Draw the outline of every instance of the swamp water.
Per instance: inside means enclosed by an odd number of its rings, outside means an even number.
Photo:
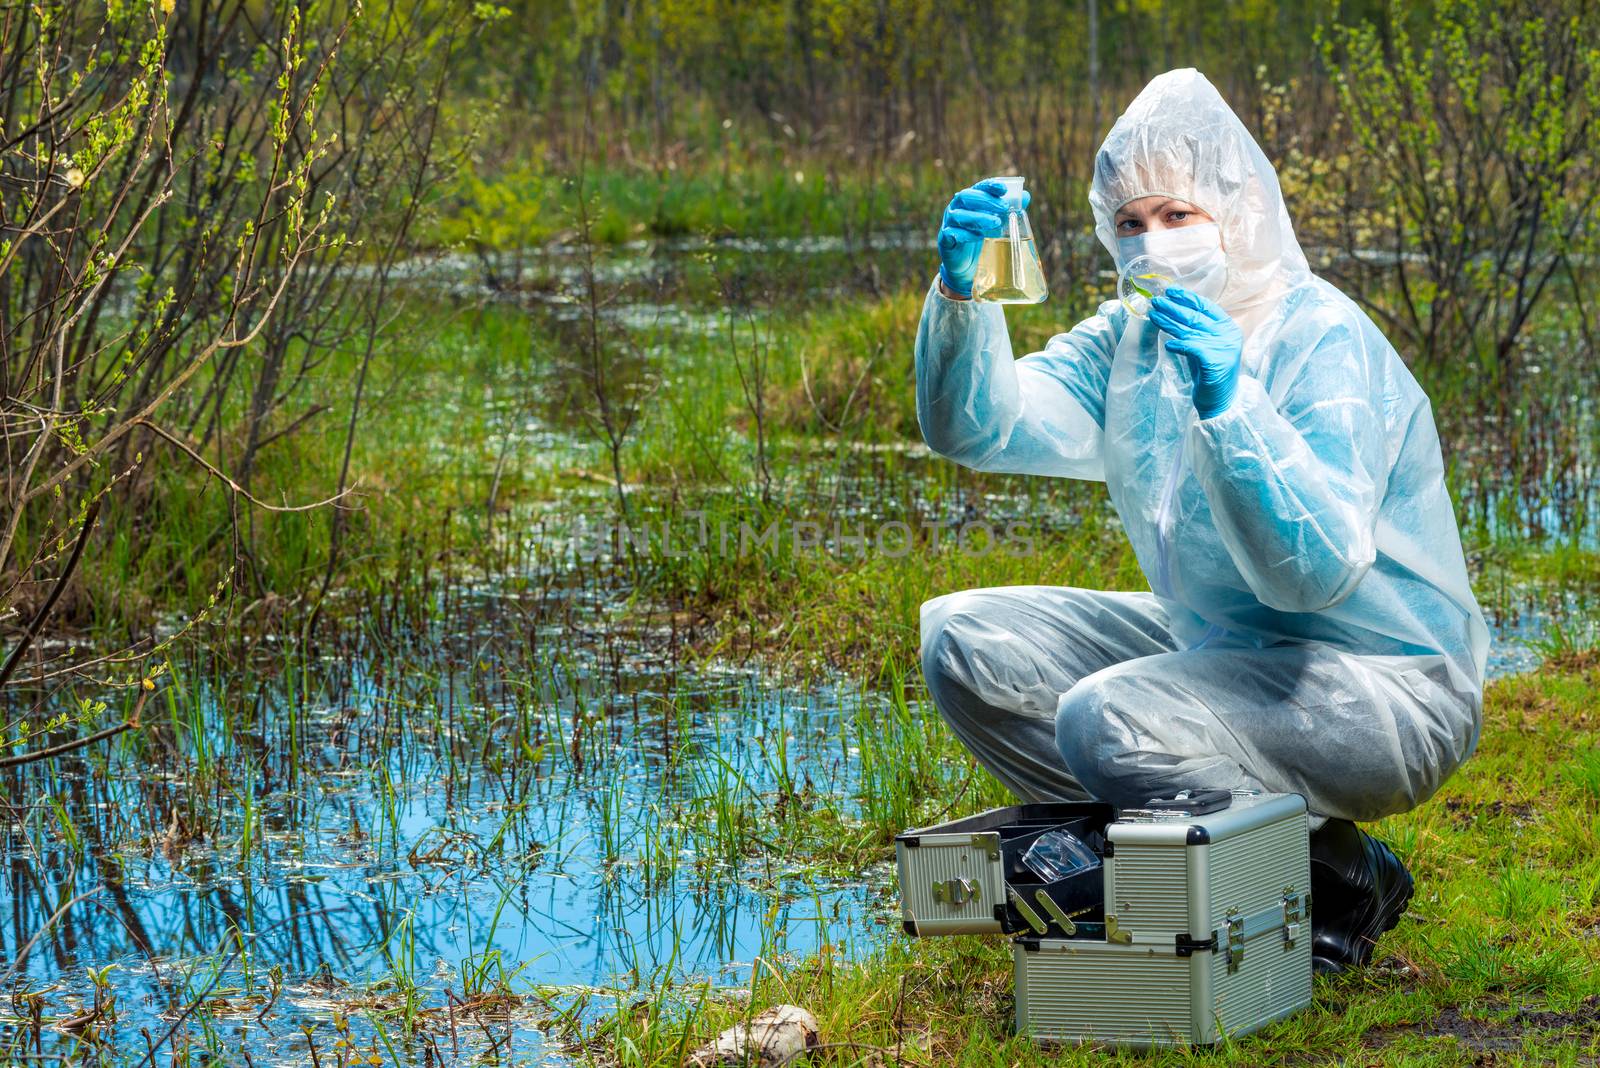
[[[227,673],[225,657],[180,665],[143,715],[160,745],[139,751],[123,746],[17,775],[11,794],[39,800],[9,814],[0,902],[6,967],[65,901],[89,892],[37,941],[8,983],[7,1040],[13,1051],[100,1051],[110,1063],[134,1062],[176,1023],[191,1054],[307,1064],[313,1042],[327,1059],[341,1040],[384,1058],[498,1049],[504,1063],[539,1062],[560,1049],[563,1035],[662,985],[738,990],[761,961],[780,967],[819,952],[859,955],[895,929],[886,864],[848,870],[757,844],[794,833],[792,820],[856,820],[862,748],[919,728],[889,701],[833,685],[790,690],[747,670],[674,671],[677,651],[656,636],[612,630],[599,604],[526,629],[540,594],[480,588],[407,641],[360,637],[308,664],[260,658],[257,671]]]

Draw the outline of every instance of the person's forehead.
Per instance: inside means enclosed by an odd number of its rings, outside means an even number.
[[[1190,202],[1161,194],[1157,194],[1134,199],[1118,208],[1116,214],[1133,216],[1158,212],[1172,205],[1193,210],[1193,206]]]

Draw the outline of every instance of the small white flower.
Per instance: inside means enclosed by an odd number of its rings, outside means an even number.
[[[74,189],[81,188],[85,181],[85,174],[80,168],[72,167],[67,170],[65,175],[65,179],[69,187]]]

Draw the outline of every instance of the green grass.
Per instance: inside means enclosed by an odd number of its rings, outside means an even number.
[[[690,170],[608,165],[580,177],[592,205],[593,238],[604,246],[648,238],[703,237],[797,237],[903,225],[909,221],[931,219],[932,207],[948,197],[951,179],[931,165],[903,166],[878,174],[858,168],[839,168],[820,161],[814,165],[776,153],[721,154],[715,163]],[[426,244],[498,251],[518,250],[572,237],[579,176],[511,166],[486,176],[468,169],[440,194],[439,211],[422,237]]]
[[[660,292],[633,275],[620,296],[696,313],[715,330],[631,329],[659,382],[623,452],[624,477],[639,490],[640,508],[659,520],[706,508],[736,518],[832,521],[840,479],[903,516],[953,500],[1017,494],[1034,507],[1074,510],[1098,524],[1107,509],[1101,490],[979,475],[913,455],[918,441],[911,350],[925,282],[934,273],[933,227],[943,200],[970,176],[931,162],[842,160],[701,108],[684,154],[648,167],[634,151],[612,152],[584,177],[602,269],[615,265],[621,242],[679,237],[764,239],[847,235],[904,227],[926,239],[891,253],[808,256],[731,248],[683,257],[627,252],[664,279]],[[368,589],[444,552],[492,567],[485,545],[587,488],[580,510],[603,515],[610,469],[573,383],[574,328],[510,303],[480,306],[420,292],[397,292],[368,386],[352,462],[354,489],[341,582]],[[924,596],[962,583],[1090,580],[1135,587],[1141,580],[1114,530],[1051,537],[1032,560],[893,562],[875,554],[817,562],[798,553],[747,563],[700,556],[654,563],[643,588],[729,625],[725,644],[770,651],[818,650],[839,667],[874,667],[902,636],[878,640],[886,617],[902,628]],[[193,616],[225,578],[244,601],[293,601],[320,583],[333,512],[279,515],[245,509],[238,537],[243,562],[230,571],[235,534],[228,495],[158,442],[116,509],[108,509],[63,614],[90,632],[141,626],[166,612]],[[1507,461],[1527,470],[1449,472],[1483,601],[1507,608],[1530,588],[1600,593],[1600,556],[1574,532],[1534,540],[1520,535],[1519,512],[1556,471],[1581,481],[1588,456],[1572,456],[1587,379],[1572,350],[1574,302],[1550,299],[1531,329],[1525,358],[1545,368],[1516,378],[1517,392],[1474,402],[1483,383],[1461,360],[1416,369],[1461,457],[1495,438],[1522,442]],[[572,175],[552,172],[519,140],[516,154],[467,166],[431,201],[418,238],[423,245],[520,259],[522,250],[572,239],[576,193]],[[336,351],[265,432],[287,431],[314,401],[328,408],[262,452],[249,485],[263,499],[294,504],[323,498],[336,483],[360,343]],[[1007,310],[1016,352],[1025,353],[1092,310],[1111,286],[1092,269],[1057,286],[1046,304]],[[739,372],[754,343],[769,356],[766,425],[775,490],[758,510],[748,504],[756,426]],[[205,454],[231,471],[243,448],[239,426],[250,391],[236,382],[217,417],[225,430]],[[721,290],[726,283],[752,298],[754,320],[731,324]],[[512,432],[533,415],[561,440],[520,440]],[[175,428],[192,422],[179,399],[162,417]],[[549,277],[531,284],[548,296],[559,284]],[[1488,498],[1501,482],[1526,491]],[[210,385],[205,371],[192,384],[197,397]]]
[[[357,587],[385,581],[416,559],[453,543],[469,545],[482,541],[490,521],[486,506],[506,434],[515,431],[528,396],[534,344],[528,318],[501,308],[480,309],[431,299],[404,303],[369,377],[352,456],[342,581]],[[169,611],[192,613],[203,607],[218,581],[228,577],[234,510],[226,493],[186,459],[171,457],[160,443],[146,448],[149,482],[136,485],[128,505],[106,510],[99,527],[100,551],[85,556],[85,587],[117,594],[91,598],[92,630],[114,628]],[[356,351],[338,350],[325,364],[316,400],[329,408],[261,451],[249,488],[267,502],[295,505],[327,498],[336,488],[359,358]],[[268,593],[286,602],[318,586],[325,565],[334,511],[271,514],[239,501],[239,544],[246,558],[231,580],[242,605]],[[502,470],[498,508],[521,497],[552,495],[559,468],[517,463]],[[231,468],[243,443],[225,432],[219,449],[224,468]],[[302,413],[297,407],[277,415],[264,434],[288,428]],[[246,398],[236,391],[223,425],[236,420]]]
[[[1591,1063],[1600,1050],[1600,1024],[1592,995],[1600,986],[1600,766],[1591,738],[1600,705],[1600,658],[1590,658],[1490,684],[1480,750],[1435,798],[1414,812],[1384,820],[1372,829],[1395,845],[1417,879],[1418,892],[1402,924],[1380,941],[1372,968],[1317,982],[1312,1008],[1259,1034],[1230,1041],[1217,1049],[1115,1054],[1092,1048],[1043,1050],[1010,1034],[1011,954],[1005,940],[970,937],[913,941],[892,935],[886,951],[854,962],[829,951],[795,966],[758,969],[748,1002],[689,991],[663,992],[652,1010],[611,1019],[596,1035],[606,1062],[667,1066],[723,1028],[774,1003],[797,1003],[817,1015],[825,1043],[856,1043],[826,1052],[823,1063],[868,1064],[895,1054],[906,1064],[1008,1066],[1090,1064],[1474,1064],[1491,1052],[1501,1064]],[[956,813],[982,808],[983,799],[973,798]]]

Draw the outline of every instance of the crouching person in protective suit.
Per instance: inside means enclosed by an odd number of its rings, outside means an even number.
[[[1311,811],[1315,962],[1322,972],[1366,964],[1378,936],[1396,924],[1412,894],[1412,878],[1391,850],[1354,826],[1425,802],[1477,745],[1488,632],[1469,585],[1429,401],[1376,325],[1345,295],[1307,269],[1268,159],[1209,82],[1192,69],[1158,76],[1117,121],[1097,154],[1089,198],[1099,237],[1119,267],[1141,253],[1167,261],[1177,283],[1151,301],[1145,320],[1114,300],[1039,351],[1014,360],[1000,306],[969,300],[982,238],[999,235],[1005,214],[998,183],[984,182],[955,195],[938,236],[942,270],[927,296],[916,343],[917,406],[922,433],[934,451],[974,469],[1103,480],[1151,588],[1145,594],[1022,585],[951,593],[923,605],[921,663],[937,710],[984,765],[1024,801],[1095,798],[1128,807],[1184,789],[1225,788],[1301,793]]]

